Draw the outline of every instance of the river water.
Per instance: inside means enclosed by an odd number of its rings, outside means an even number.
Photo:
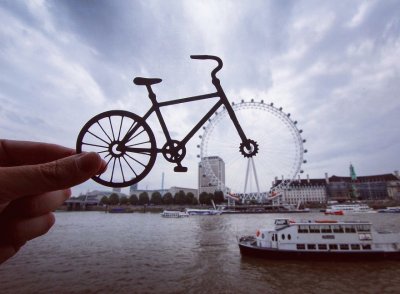
[[[284,214],[248,214],[209,216],[194,216],[178,219],[166,219],[155,213],[109,214],[102,212],[57,212],[56,217],[56,224],[47,235],[29,242],[17,255],[0,266],[0,293],[400,293],[400,262],[370,262],[366,263],[332,262],[271,261],[241,256],[237,245],[236,236],[254,234],[257,228],[264,224],[273,222],[273,218],[285,216]],[[400,215],[392,214],[358,214],[354,216],[329,216],[330,219],[346,219],[369,220],[379,229],[400,232]],[[293,219],[327,219],[320,213],[286,215]]]

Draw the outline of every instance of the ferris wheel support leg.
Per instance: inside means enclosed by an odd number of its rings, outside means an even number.
[[[257,190],[257,197],[259,202],[261,202],[261,198],[259,185],[256,169],[255,164],[252,156],[251,158],[250,158],[253,169],[254,176]]]
[[[243,194],[243,200],[245,200],[246,196],[245,197],[246,193],[247,187],[249,175],[250,169],[250,159],[248,159],[246,171],[245,182]]]

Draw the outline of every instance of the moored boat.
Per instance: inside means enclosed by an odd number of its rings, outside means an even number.
[[[169,218],[178,218],[189,217],[189,214],[186,212],[178,211],[174,211],[164,210],[161,214],[162,217]]]
[[[342,211],[344,215],[345,214],[350,213],[371,213],[376,212],[366,204],[358,203],[346,203],[344,204],[340,204],[330,205],[326,210],[326,212],[331,212]],[[331,213],[329,214],[333,214],[335,213]]]
[[[186,208],[185,211],[187,213],[190,215],[218,215],[222,214],[222,212],[221,210],[213,209],[192,209]]]
[[[400,207],[398,206],[396,207],[388,207],[384,209],[379,209],[378,212],[381,213],[400,213]]]
[[[352,221],[340,221],[330,220],[293,222],[288,219],[276,219],[274,225],[257,231],[255,236],[244,236],[239,239],[239,247],[242,255],[250,255],[272,259],[291,259],[314,260],[331,260],[335,261],[344,260],[383,260],[387,259],[400,260],[400,234],[392,233],[380,233],[375,230],[370,222]]]

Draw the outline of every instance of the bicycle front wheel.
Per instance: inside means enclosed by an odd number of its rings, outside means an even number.
[[[112,110],[97,115],[87,122],[80,132],[77,139],[76,147],[77,153],[95,151],[107,162],[107,170],[103,173],[92,178],[96,182],[109,187],[126,187],[139,182],[151,171],[156,159],[156,143],[154,135],[152,131],[144,119],[133,113],[121,110]],[[132,131],[128,139],[124,137]],[[124,148],[120,149],[121,145],[128,148],[128,150]]]

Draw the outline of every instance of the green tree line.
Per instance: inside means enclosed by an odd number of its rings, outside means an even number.
[[[158,192],[153,192],[150,197],[147,192],[143,192],[138,195],[134,194],[128,197],[124,196],[119,197],[118,193],[112,193],[109,197],[103,196],[99,204],[108,205],[147,205],[151,204],[156,205],[195,205],[202,204],[211,205],[211,200],[213,200],[215,204],[219,204],[224,202],[224,196],[222,191],[217,191],[214,193],[209,193],[203,192],[199,195],[199,199],[196,198],[193,193],[190,192],[186,193],[181,190],[173,195],[169,192],[163,195]]]

